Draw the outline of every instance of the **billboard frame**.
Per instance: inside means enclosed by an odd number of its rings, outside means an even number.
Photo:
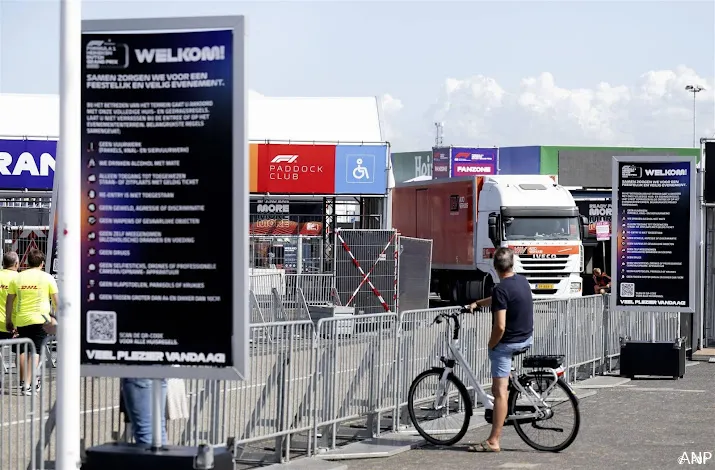
[[[689,198],[690,224],[695,223],[699,220],[698,209],[698,199],[696,181],[697,166],[695,157],[681,156],[612,156],[612,219],[615,223],[615,228],[612,222],[611,235],[611,265],[614,270],[611,274],[612,284],[610,299],[610,311],[625,312],[658,312],[691,313],[695,314],[697,297],[694,289],[690,289],[688,297],[689,307],[669,306],[648,306],[644,305],[624,306],[617,306],[619,281],[618,264],[618,236],[619,220],[621,216],[619,209],[619,193],[620,189],[619,182],[619,163],[689,163]],[[697,270],[696,266],[697,256],[696,244],[697,240],[696,230],[690,230],[688,259],[689,263],[688,269],[689,285],[694,286],[697,279]]]
[[[146,378],[154,379],[169,378],[224,380],[246,380],[249,376],[249,310],[248,306],[249,276],[248,272],[249,218],[249,146],[247,132],[246,27],[245,16],[241,15],[221,16],[87,20],[82,20],[82,35],[89,33],[149,33],[188,32],[212,30],[232,30],[233,61],[232,65],[233,107],[232,113],[233,125],[233,189],[233,256],[231,261],[233,266],[233,302],[232,367],[154,365],[81,365],[81,376],[92,376]]]

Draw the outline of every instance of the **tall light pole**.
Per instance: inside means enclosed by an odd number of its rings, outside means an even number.
[[[686,85],[685,90],[693,94],[693,148],[697,147],[696,126],[696,94],[704,90],[705,88],[699,85]]]

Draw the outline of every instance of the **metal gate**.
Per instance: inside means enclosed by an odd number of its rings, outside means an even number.
[[[398,275],[398,298],[397,311],[405,311],[429,308],[430,277],[431,273],[432,240],[399,236]]]
[[[372,230],[336,229],[335,234],[335,262],[336,290],[342,305],[354,307],[357,314],[383,313],[387,311],[396,312],[397,296],[397,266],[398,262],[397,249],[397,232],[393,230]]]
[[[17,253],[20,260],[20,270],[27,269],[27,257],[32,249],[39,249],[48,257],[49,226],[3,226],[1,230],[3,243],[2,244],[2,253],[13,251]]]

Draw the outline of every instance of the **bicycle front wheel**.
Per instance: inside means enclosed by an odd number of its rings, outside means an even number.
[[[540,395],[549,407],[545,418],[527,418],[519,419],[519,414],[532,414],[536,412],[534,405],[516,389],[512,389],[509,398],[509,409],[516,432],[525,443],[538,451],[559,452],[570,446],[576,438],[580,427],[580,414],[578,400],[570,387],[560,377],[552,388],[545,394],[548,387],[553,382],[553,378],[543,374],[531,373],[523,376],[519,379],[524,386],[530,384],[534,391]]]
[[[422,438],[434,445],[450,446],[460,441],[467,432],[472,412],[472,403],[466,388],[460,380],[451,373],[442,384],[441,379],[445,369],[431,369],[423,372],[415,378],[409,390],[407,407],[412,423]]]

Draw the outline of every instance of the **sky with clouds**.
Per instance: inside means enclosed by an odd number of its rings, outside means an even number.
[[[387,135],[395,151],[422,150],[433,146],[436,121],[444,123],[444,143],[456,145],[577,145],[692,146],[693,133],[693,96],[683,88],[692,83],[707,88],[696,96],[697,136],[713,136],[715,129],[715,5],[712,1],[567,1],[433,2],[321,1],[311,2],[171,1],[91,0],[82,2],[84,19],[135,17],[242,14],[248,16],[248,78],[252,92],[270,96],[380,96]],[[59,4],[57,0],[0,0],[0,91],[7,93],[58,93]]]

